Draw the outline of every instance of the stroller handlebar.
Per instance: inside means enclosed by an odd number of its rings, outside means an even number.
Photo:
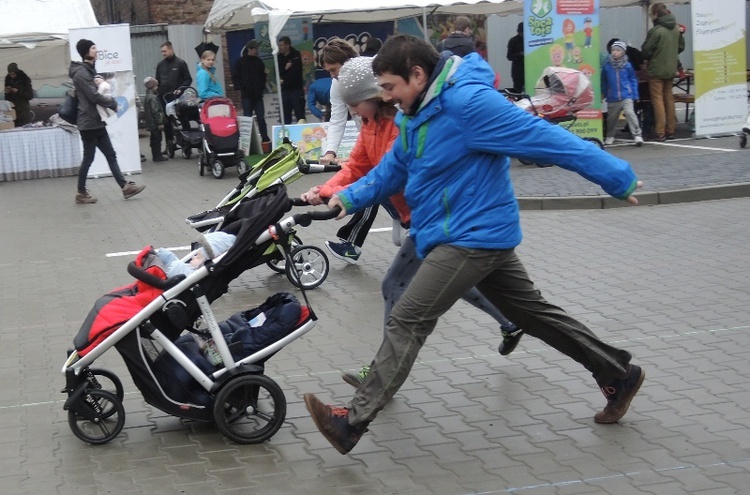
[[[327,172],[336,172],[341,170],[341,166],[337,164],[331,164],[323,165],[316,161],[307,161],[303,164],[299,164],[298,169],[304,174],[316,173]]]
[[[127,269],[129,274],[138,280],[146,284],[161,290],[165,291],[175,286],[185,279],[185,275],[177,275],[166,279],[162,279],[145,271],[134,262],[129,262]]]

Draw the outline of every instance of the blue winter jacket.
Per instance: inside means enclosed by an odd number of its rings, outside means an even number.
[[[611,63],[611,59],[609,56],[606,62],[602,66],[602,80],[601,80],[603,91],[608,102],[621,101],[626,99],[639,100],[638,81],[632,65],[626,61],[623,67],[619,69],[615,68]]]
[[[412,117],[400,113],[397,117],[400,133],[392,148],[369,173],[338,194],[348,213],[355,213],[370,205],[381,203],[391,195],[403,190],[411,213],[411,231],[419,257],[425,257],[435,245],[448,244],[477,249],[507,249],[516,247],[522,239],[517,203],[510,178],[510,155],[542,163],[553,163],[570,170],[599,185],[610,195],[624,199],[636,189],[636,177],[628,163],[601,150],[595,145],[516,107],[492,87],[494,74],[490,66],[475,52],[462,59],[456,56],[441,60],[417,112]]]
[[[196,69],[196,85],[199,97],[202,100],[217,96],[224,96],[224,92],[222,87],[218,80],[215,80],[215,76],[216,68],[211,66],[210,73],[198,62]]]

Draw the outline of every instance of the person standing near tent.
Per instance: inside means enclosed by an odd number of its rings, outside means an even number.
[[[649,91],[654,112],[654,140],[663,141],[673,138],[676,127],[676,116],[673,92],[673,80],[677,70],[679,60],[677,55],[685,49],[684,38],[680,32],[675,18],[664,3],[655,3],[650,8],[650,15],[654,26],[649,30],[641,50],[644,58],[648,61],[647,70],[649,81]]]
[[[429,43],[414,36],[398,34],[388,39],[372,64],[385,100],[399,104],[403,114],[396,119],[401,131],[392,148],[369,173],[330,198],[329,208],[341,207],[340,218],[403,190],[411,212],[411,232],[422,264],[393,309],[385,326],[385,337],[366,376],[348,407],[328,406],[311,393],[304,394],[306,407],[318,429],[342,455],[354,448],[369,425],[406,380],[422,346],[433,331],[440,316],[447,312],[466,290],[474,286],[496,307],[527,332],[575,360],[592,375],[608,402],[594,417],[595,423],[610,424],[621,420],[646,377],[641,367],[631,363],[632,354],[600,341],[590,329],[545,299],[533,283],[515,251],[522,238],[518,206],[510,178],[510,156],[557,163],[601,186],[606,193],[634,205],[639,203],[632,195],[641,184],[628,163],[513,105],[492,87],[493,70],[479,55],[471,54],[463,58],[437,52]]]
[[[196,67],[196,84],[199,97],[201,101],[205,100],[212,97],[217,97],[224,96],[224,92],[220,83],[215,76],[216,68],[214,67],[216,55],[212,50],[206,50],[201,54],[199,62]]]
[[[331,107],[330,92],[332,81],[332,77],[321,77],[312,82],[308,87],[307,104],[308,110],[316,117],[323,122],[330,122],[331,114]],[[324,107],[321,110],[320,106]]]
[[[472,34],[473,28],[473,23],[468,17],[460,16],[454,20],[454,31],[447,37],[439,42],[437,48],[439,52],[445,51],[449,51],[461,57],[465,56],[475,51],[475,45]]]
[[[169,41],[164,41],[161,46],[161,54],[163,58],[157,65],[154,78],[158,81],[158,94],[160,102],[166,112],[166,102],[164,98],[167,95],[171,95],[178,96],[183,88],[191,85],[193,80],[185,61],[175,55],[172,43]],[[168,118],[164,126],[165,145],[168,149],[174,146],[174,130]]]
[[[25,72],[19,69],[17,63],[10,63],[7,68],[8,72],[5,78],[5,86],[4,91],[6,100],[12,103],[15,107],[16,117],[14,124],[17,128],[31,122],[30,100],[34,97],[32,85],[32,81]]]
[[[506,57],[511,63],[511,76],[513,84],[513,91],[517,93],[523,93],[525,85],[525,58],[523,28],[522,22],[517,25],[517,34],[509,39]]]
[[[93,204],[97,202],[96,198],[90,195],[86,187],[86,182],[89,169],[93,162],[97,147],[104,154],[113,177],[121,188],[124,198],[128,199],[140,193],[146,187],[124,179],[118,164],[115,151],[106,128],[106,123],[102,121],[97,109],[97,105],[117,111],[117,104],[114,99],[98,93],[94,79],[96,75],[95,64],[97,53],[96,45],[92,40],[80,39],[76,45],[76,50],[82,58],[82,62],[72,61],[69,68],[69,76],[73,81],[78,101],[77,124],[83,146],[83,156],[78,176],[77,191],[75,199],[77,204]]]
[[[258,55],[258,42],[254,39],[247,42],[242,52],[242,56],[236,65],[233,75],[233,85],[235,90],[240,90],[244,117],[251,117],[254,113],[263,142],[270,141],[267,130],[263,97],[267,80],[266,67]]]
[[[281,82],[281,92],[284,117],[284,123],[288,125],[292,124],[292,113],[293,111],[297,122],[305,119],[305,106],[303,72],[303,66],[300,52],[291,46],[291,39],[287,36],[282,36],[278,41],[278,46],[279,52],[277,56],[278,62],[279,75]]]

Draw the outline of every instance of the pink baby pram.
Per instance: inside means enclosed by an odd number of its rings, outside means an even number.
[[[589,79],[583,72],[565,67],[547,67],[542,73],[535,86],[536,95],[516,100],[516,104],[525,110],[551,121],[573,115],[579,111],[590,107],[594,100],[594,92]]]
[[[594,99],[594,92],[590,80],[583,72],[565,67],[552,67],[545,68],[535,85],[535,95],[519,94],[505,90],[505,95],[519,107],[554,124],[569,123],[565,125],[566,130],[576,121],[578,112],[586,109],[592,106]],[[599,139],[591,137],[583,137],[584,140],[589,141],[603,149],[603,145]],[[529,165],[535,163],[524,159],[518,159],[524,164]],[[540,168],[550,166],[553,164],[537,164]]]

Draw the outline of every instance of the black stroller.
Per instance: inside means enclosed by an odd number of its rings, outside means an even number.
[[[289,252],[289,232],[297,225],[308,226],[312,221],[333,218],[339,210],[311,211],[282,218],[299,201],[288,198],[285,184],[278,184],[247,200],[225,218],[223,231],[236,235],[236,239],[227,252],[217,256],[190,274],[167,277],[150,245],[127,268],[136,281],[99,298],[74,339],[74,345],[62,370],[66,377],[64,409],[68,411],[69,427],[78,438],[92,444],[104,444],[115,438],[124,427],[123,385],[112,371],[91,367],[97,358],[113,347],[120,353],[136,385],[149,404],[172,415],[197,421],[214,422],[226,437],[237,443],[259,443],[271,438],[282,425],[286,414],[286,402],[283,392],[276,382],[264,374],[264,362],[289,343],[311,330],[318,320],[306,299],[303,306],[290,293],[275,294],[258,308],[238,313],[218,324],[209,304],[227,292],[229,283],[246,270],[267,262],[269,251]]]
[[[175,132],[173,142],[167,142],[167,153],[170,158],[175,157],[176,150],[180,149],[184,158],[190,158],[193,149],[202,150],[203,132],[200,126],[200,100],[196,89],[189,87],[182,87],[180,95],[176,97],[172,94],[167,94],[163,97],[166,104],[166,115]]]

